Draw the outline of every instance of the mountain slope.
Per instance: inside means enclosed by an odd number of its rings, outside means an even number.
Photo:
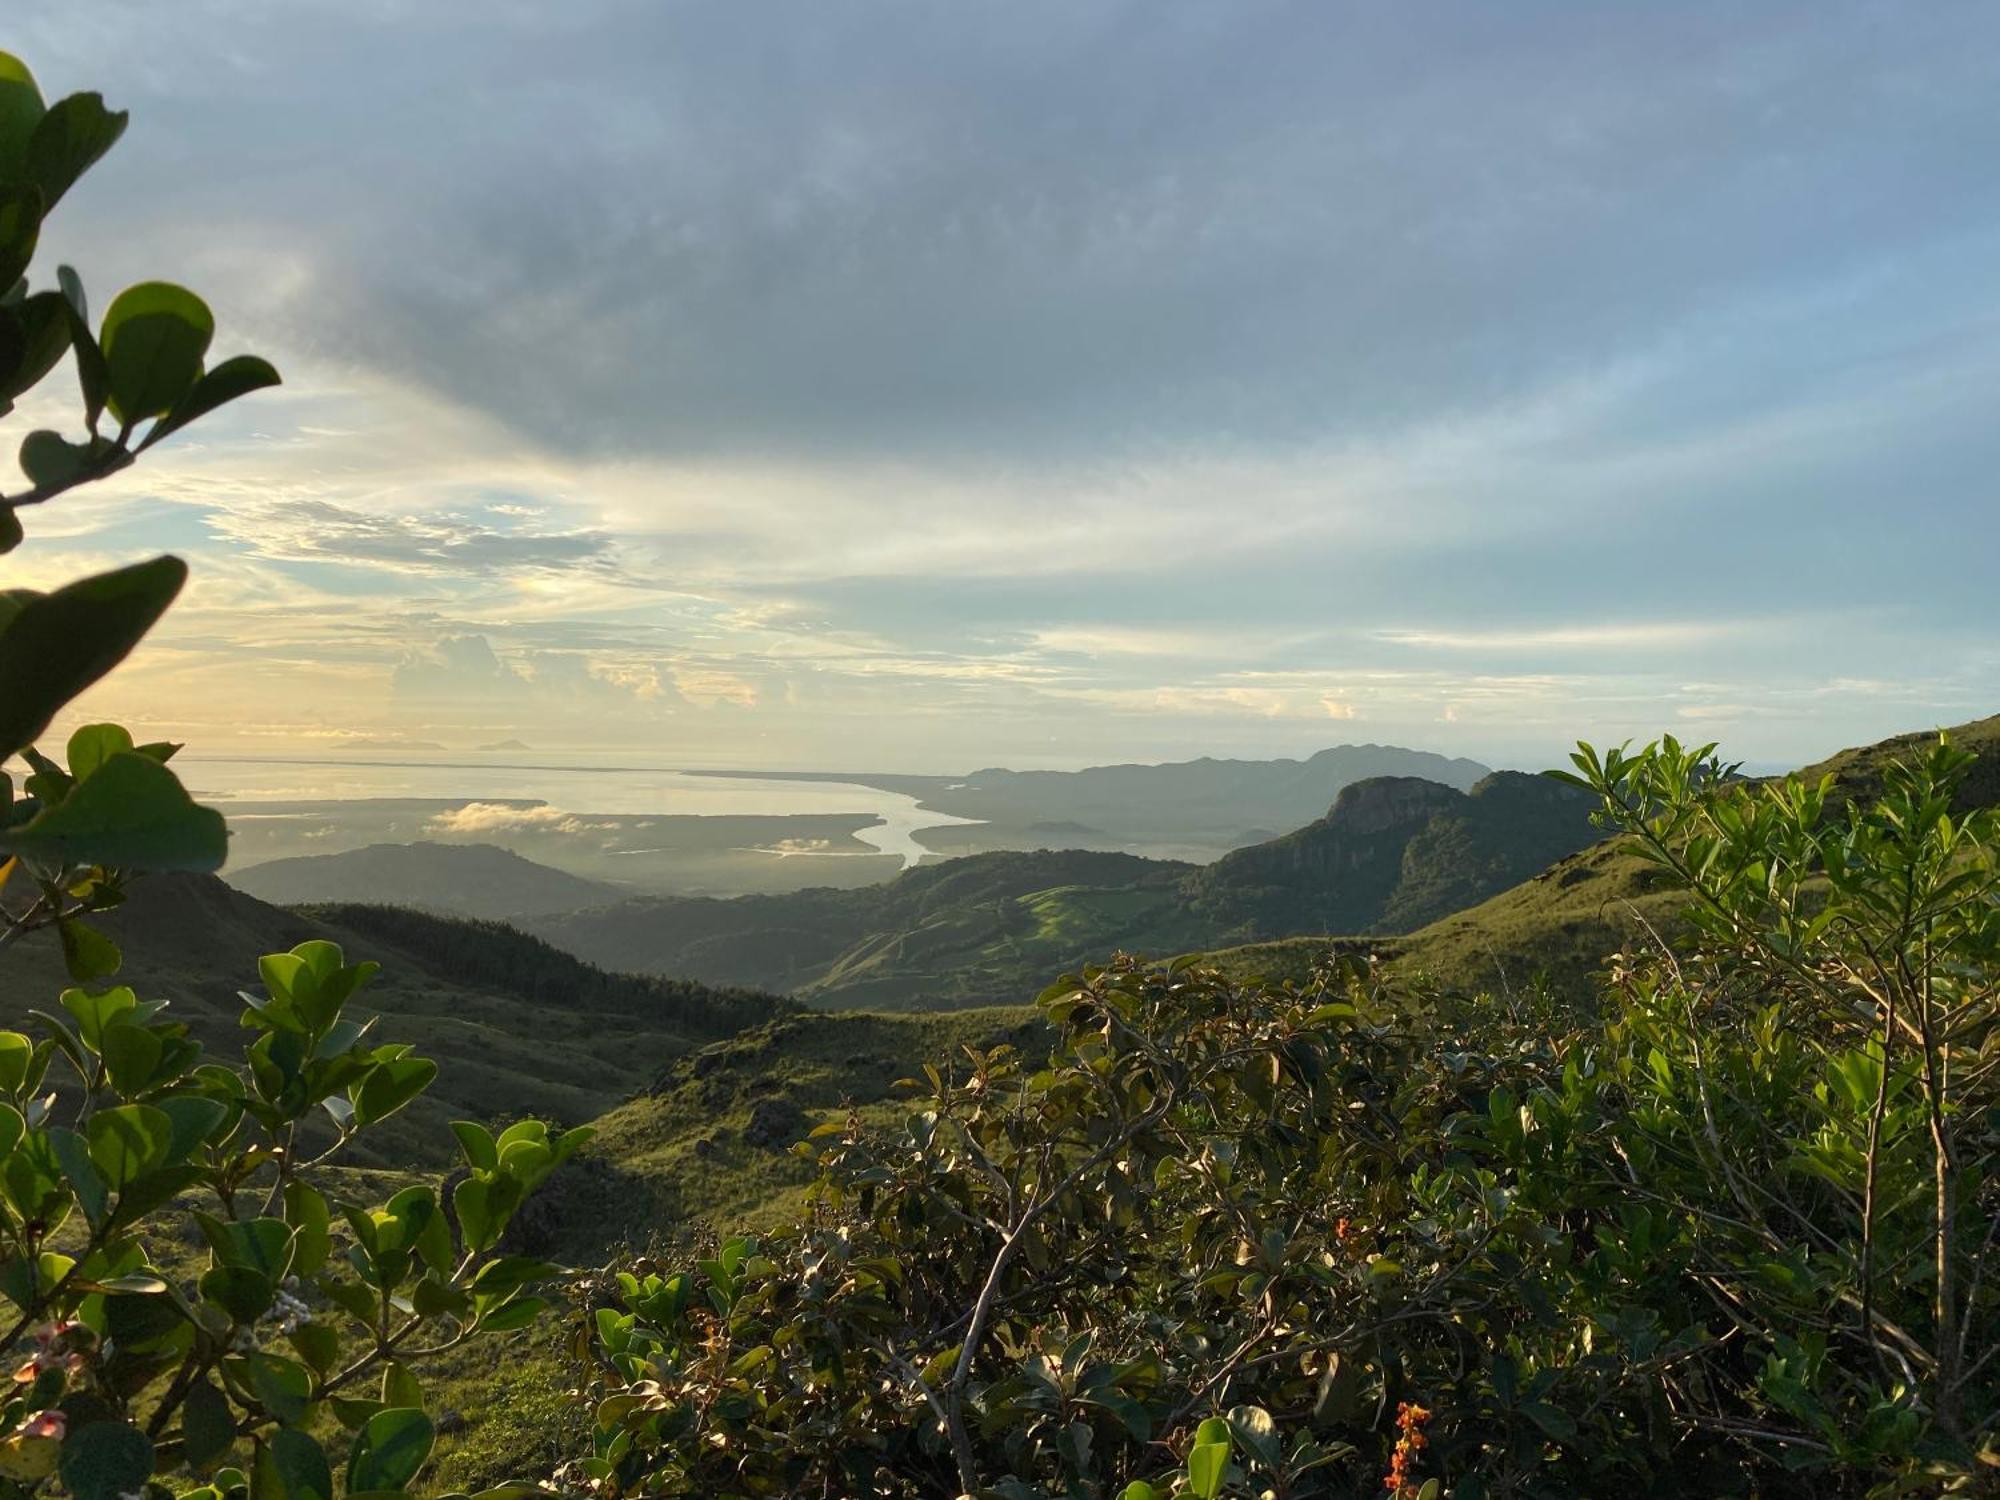
[[[1230,854],[1190,877],[1185,888],[1189,909],[1222,929],[1265,938],[1313,932],[1354,933],[1407,930],[1504,889],[1593,841],[1587,797],[1554,781],[1513,771],[1483,777],[1469,792],[1414,778],[1377,778],[1345,787],[1325,817],[1291,834]]]
[[[423,841],[406,844],[376,844],[332,854],[281,858],[229,871],[227,883],[261,900],[282,905],[335,901],[383,903],[485,918],[567,910],[619,900],[626,892],[608,883],[586,879],[487,844],[449,844]]]
[[[142,998],[166,998],[206,1047],[226,1057],[241,1056],[240,990],[257,987],[257,958],[318,936],[341,943],[350,960],[376,959],[384,969],[355,1002],[358,1011],[379,1015],[378,1036],[411,1044],[442,1066],[434,1089],[382,1127],[358,1165],[446,1160],[455,1149],[445,1128],[453,1117],[497,1119],[534,1114],[572,1125],[591,1119],[648,1082],[669,1059],[792,1008],[774,996],[649,977],[609,974],[511,928],[389,909],[329,908],[299,914],[271,907],[210,877],[154,877],[136,882],[127,904],[95,921],[125,949],[125,967],[113,982],[132,985]],[[69,983],[53,935],[44,931],[10,949],[0,1025],[24,1028],[28,1008],[50,1008]]]
[[[1462,990],[1519,988],[1539,972],[1564,991],[1582,995],[1609,955],[1672,932],[1683,901],[1650,866],[1599,841],[1486,900],[1395,937],[1368,943],[1395,975],[1420,976]],[[1836,797],[1871,794],[1892,761],[1923,753],[1938,737],[1935,730],[1900,735],[1871,745],[1850,748],[1794,773],[1809,781],[1833,775]],[[1960,791],[1959,811],[2000,804],[2000,715],[1950,728],[1952,743],[1979,756]],[[1325,941],[1301,937],[1242,945],[1215,953],[1218,961],[1235,972],[1300,975],[1328,949]]]
[[[1054,973],[1118,950],[1161,955],[1236,939],[1397,929],[1485,897],[1591,840],[1584,799],[1552,782],[1515,773],[1493,773],[1466,791],[1414,778],[1377,778],[1345,786],[1328,814],[1299,831],[1231,854],[1208,867],[1081,851],[983,854],[919,868],[877,887],[719,900],[649,899],[533,920],[529,926],[559,945],[609,965],[784,990],[816,1006],[908,1009],[1004,1003],[1034,992]]]
[[[1012,1001],[1040,986],[1036,976],[1057,970],[1070,953],[1094,951],[1146,928],[1148,916],[1172,916],[1177,884],[1192,867],[1114,852],[996,852],[916,868],[878,886],[732,898],[641,898],[600,909],[534,919],[527,925],[553,943],[608,966],[788,991],[826,1006],[946,1006]]]

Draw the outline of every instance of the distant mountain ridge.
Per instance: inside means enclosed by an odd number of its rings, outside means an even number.
[[[923,808],[974,822],[922,831],[922,842],[941,853],[958,854],[1038,847],[1041,832],[1058,828],[1079,847],[1126,850],[1163,858],[1211,859],[1279,830],[1294,828],[1323,815],[1344,786],[1380,776],[1418,777],[1466,791],[1490,771],[1479,762],[1393,746],[1366,744],[1328,747],[1304,759],[1243,760],[1208,757],[1159,764],[1125,763],[1069,771],[986,768],[961,776],[823,772],[749,774],[863,785],[913,796]]]
[[[1507,888],[1595,840],[1588,796],[1545,777],[1505,771],[1489,774],[1465,791],[1409,776],[1375,778],[1344,787],[1326,816],[1297,831],[1233,853],[1189,877],[1185,889],[1191,907],[1224,929],[1245,928],[1263,934],[1318,932],[1345,934],[1407,931]]]
[[[1495,893],[1594,840],[1587,798],[1545,778],[1500,771],[1476,780],[1469,791],[1418,778],[1382,777],[1346,784],[1326,813],[1302,829],[1233,853],[1209,866],[1075,850],[975,854],[910,871],[879,886],[727,899],[637,898],[609,907],[532,919],[529,928],[560,946],[609,966],[781,990],[821,1007],[926,1008],[994,1004],[1031,992],[1052,973],[1120,949],[1154,955],[1284,936],[1401,931]]]
[[[230,870],[225,878],[238,889],[279,906],[362,900],[480,918],[501,918],[563,911],[615,901],[628,894],[617,886],[577,876],[489,844],[451,844],[421,841],[407,844],[377,844],[331,854],[290,857]]]

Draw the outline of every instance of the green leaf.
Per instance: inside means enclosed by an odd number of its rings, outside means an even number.
[[[101,1055],[105,1031],[121,1017],[135,1011],[138,1004],[134,991],[127,986],[118,986],[97,994],[74,988],[64,991],[59,998],[61,1004],[76,1021],[76,1037],[89,1052]]]
[[[269,362],[256,356],[240,355],[226,360],[206,372],[200,379],[150,431],[139,447],[140,451],[216,409],[245,395],[281,384],[281,377]]]
[[[183,1162],[198,1150],[229,1115],[229,1106],[221,1100],[198,1094],[179,1094],[157,1101],[157,1106],[170,1121],[172,1134],[165,1159],[170,1162]]]
[[[38,242],[44,204],[39,190],[29,184],[15,183],[0,187],[0,289],[11,289],[26,271]],[[23,344],[14,350],[12,366],[6,371],[9,383],[27,354]]]
[[[428,1059],[404,1057],[387,1060],[376,1065],[350,1092],[356,1127],[366,1127],[388,1117],[417,1097],[437,1077],[437,1063]]]
[[[121,291],[106,313],[98,336],[109,378],[108,410],[126,424],[166,414],[193,390],[203,373],[203,362],[214,332],[213,314],[199,297],[183,288],[164,282],[145,282]]]
[[[91,1116],[86,1127],[91,1159],[109,1188],[116,1192],[164,1161],[172,1139],[172,1122],[162,1111],[147,1105],[127,1104],[99,1111]]]
[[[224,1221],[202,1213],[198,1218],[219,1263],[246,1267],[266,1275],[276,1284],[291,1270],[293,1237],[292,1228],[281,1219],[263,1218],[240,1221]]]
[[[138,1427],[123,1421],[107,1420],[89,1423],[69,1435],[63,1447],[59,1473],[74,1500],[118,1500],[135,1493],[144,1494],[153,1471],[154,1453],[153,1443]]]
[[[66,747],[67,768],[71,777],[78,782],[84,781],[116,754],[133,751],[134,743],[129,732],[120,725],[109,723],[85,724],[72,732]]]
[[[325,1197],[306,1183],[294,1181],[287,1184],[284,1195],[286,1220],[293,1228],[293,1272],[305,1277],[317,1273],[326,1262],[330,1252],[330,1211]]]
[[[9,53],[0,52],[0,180],[17,177],[27,165],[29,143],[45,112],[42,95],[30,70],[20,59]]]
[[[488,1249],[497,1239],[521,1199],[519,1185],[507,1180],[484,1179],[473,1177],[459,1184],[453,1195],[453,1202],[467,1249],[482,1251]]]
[[[107,399],[109,377],[102,351],[89,325],[87,301],[79,278],[70,266],[58,266],[58,278],[64,299],[71,346],[75,353],[80,390],[84,400],[86,419],[90,431],[94,436]]]
[[[0,633],[0,758],[12,755],[39,736],[57,711],[122,660],[167,609],[185,582],[187,567],[176,557],[163,557],[81,580],[47,594],[27,598]]]
[[[13,342],[18,346],[10,375],[0,381],[0,405],[26,392],[44,378],[70,348],[71,336],[67,306],[60,292],[46,291],[32,294],[7,312],[15,325]]]
[[[0,1031],[0,1093],[19,1094],[27,1085],[35,1054],[35,1047],[32,1039],[22,1033],[11,1031]]]
[[[1578,1438],[1578,1429],[1573,1418],[1560,1408],[1540,1400],[1528,1400],[1520,1403],[1519,1410],[1528,1416],[1552,1438],[1563,1443],[1573,1443]]]
[[[122,965],[122,954],[117,944],[101,932],[76,919],[66,919],[57,924],[60,944],[69,976],[80,983],[114,976]]]
[[[421,1383],[415,1375],[402,1364],[393,1360],[384,1365],[381,1389],[383,1407],[394,1408],[423,1409],[426,1403]]]
[[[247,1375],[247,1382],[258,1400],[283,1423],[294,1426],[305,1420],[310,1402],[312,1379],[310,1372],[299,1362],[269,1353],[257,1352],[242,1356],[241,1365]]]
[[[183,1406],[182,1416],[183,1450],[189,1465],[199,1472],[205,1472],[228,1455],[236,1439],[234,1415],[227,1399],[211,1380],[203,1378],[190,1389]]]
[[[36,488],[51,491],[72,486],[91,476],[115,450],[108,439],[96,439],[88,443],[71,443],[58,432],[38,428],[25,436],[17,458],[22,472]]]
[[[224,1264],[211,1267],[199,1278],[199,1292],[202,1297],[220,1307],[235,1324],[253,1325],[270,1307],[275,1299],[277,1287],[271,1278],[250,1267]]]
[[[1230,1448],[1227,1443],[1196,1443],[1190,1451],[1187,1466],[1190,1492],[1201,1500],[1212,1500],[1219,1495],[1230,1457]]]
[[[348,1491],[400,1490],[416,1477],[429,1455],[436,1436],[432,1422],[419,1408],[392,1408],[378,1413],[368,1420],[354,1440],[347,1472]]]
[[[129,119],[127,112],[106,110],[101,95],[94,93],[71,94],[47,109],[28,141],[26,155],[27,176],[40,188],[46,212],[52,210],[80,176],[100,159],[120,139]]]
[[[511,1331],[528,1326],[549,1306],[548,1299],[537,1296],[518,1296],[479,1316],[478,1325],[483,1332],[494,1333]]]
[[[102,1041],[102,1056],[113,1087],[120,1096],[130,1098],[141,1092],[151,1083],[163,1060],[165,1044],[161,1036],[148,1027],[136,1025],[112,1025],[106,1029]]]
[[[330,1373],[339,1357],[341,1337],[334,1327],[322,1322],[304,1322],[293,1327],[288,1334],[290,1341],[303,1360],[323,1378]]]
[[[227,831],[220,813],[194,803],[172,771],[149,756],[129,753],[114,756],[59,805],[45,810],[23,825],[0,833],[0,848],[60,863],[105,865],[129,870],[181,870],[209,872],[219,868],[227,856]]]
[[[493,1136],[484,1126],[472,1121],[459,1120],[451,1122],[450,1127],[460,1143],[469,1165],[476,1170],[491,1172],[497,1168],[498,1157]]]
[[[289,1426],[272,1432],[258,1455],[252,1489],[253,1500],[332,1500],[334,1485],[330,1464],[318,1442],[306,1433]]]
[[[109,1191],[95,1168],[88,1144],[77,1132],[64,1127],[52,1127],[47,1134],[48,1143],[70,1188],[88,1220],[94,1225],[102,1223],[109,1205]]]

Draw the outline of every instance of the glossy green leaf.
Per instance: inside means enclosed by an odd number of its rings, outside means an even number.
[[[27,823],[0,833],[0,848],[60,863],[106,865],[128,870],[212,871],[220,867],[227,855],[227,833],[221,814],[193,802],[172,772],[151,757],[128,753],[116,755],[58,806],[46,810]]]
[[[77,919],[62,920],[58,925],[59,939],[69,977],[80,984],[116,975],[122,964],[122,954],[117,944],[100,931]]]
[[[213,1381],[203,1377],[190,1389],[182,1409],[183,1455],[196,1472],[206,1472],[227,1457],[236,1440],[235,1421],[230,1403]]]
[[[1190,1450],[1187,1466],[1189,1492],[1201,1500],[1212,1500],[1220,1494],[1230,1458],[1230,1446],[1225,1443],[1207,1442],[1197,1444]]]
[[[258,1456],[251,1491],[252,1500],[332,1500],[334,1485],[331,1467],[319,1443],[307,1433],[286,1426],[270,1433]]]
[[[43,207],[40,191],[27,183],[0,185],[0,287],[10,288],[19,280],[30,264],[39,238]],[[13,353],[13,362],[5,371],[10,386],[26,354],[24,342]]]
[[[203,362],[214,332],[214,317],[202,299],[182,287],[158,281],[139,284],[122,291],[107,310],[98,336],[108,374],[108,411],[127,425],[165,414],[192,392],[203,373]]]
[[[91,1053],[101,1055],[105,1030],[120,1018],[137,1011],[138,1003],[135,992],[127,986],[118,986],[96,994],[79,988],[66,989],[59,998],[60,1003],[75,1021],[75,1038]]]
[[[437,1075],[437,1064],[429,1059],[403,1057],[379,1063],[350,1092],[356,1125],[364,1127],[377,1123],[398,1111],[424,1091]]]
[[[231,1107],[222,1100],[195,1094],[178,1094],[156,1101],[156,1107],[169,1118],[172,1133],[167,1152],[168,1162],[182,1162],[194,1155],[228,1119]]]
[[[101,1052],[112,1086],[120,1095],[130,1097],[140,1092],[152,1083],[164,1059],[166,1043],[162,1036],[146,1026],[114,1024],[106,1029],[102,1039]]]
[[[72,732],[66,746],[66,758],[69,774],[78,782],[84,781],[116,754],[133,751],[134,745],[130,733],[121,726],[109,723],[85,724]]]
[[[269,362],[256,356],[240,355],[223,361],[205,372],[197,382],[149,432],[140,446],[140,451],[207,414],[243,396],[281,384],[281,377]]]
[[[29,433],[23,440],[18,457],[19,466],[26,477],[38,489],[54,491],[75,485],[94,475],[114,451],[108,439],[74,444],[53,430],[39,429]]]
[[[10,53],[0,52],[0,180],[15,178],[26,168],[30,141],[45,112],[44,100],[32,73],[22,60]]]
[[[186,580],[186,566],[178,558],[164,557],[87,578],[23,602],[0,632],[0,754],[11,755],[40,736],[55,713],[124,658],[171,604]]]
[[[70,349],[71,333],[66,303],[59,292],[45,291],[27,296],[18,306],[5,311],[13,326],[11,344],[16,347],[10,373],[0,380],[0,399],[16,398],[39,383]],[[0,361],[0,371],[9,367]]]
[[[414,1479],[428,1458],[435,1439],[435,1427],[421,1409],[412,1408],[391,1408],[373,1415],[356,1436],[351,1451],[347,1474],[348,1491],[401,1490]]]
[[[129,120],[126,111],[108,111],[98,93],[72,94],[50,105],[30,136],[26,152],[27,175],[41,190],[46,212],[53,209],[73,184],[119,140]]]
[[[86,1130],[92,1162],[97,1167],[107,1187],[116,1193],[150,1170],[164,1162],[172,1139],[173,1127],[168,1117],[156,1108],[141,1104],[127,1104],[99,1110],[88,1119]]]
[[[102,1224],[108,1212],[110,1192],[96,1168],[86,1139],[76,1131],[63,1127],[51,1127],[46,1133],[47,1142],[78,1205],[93,1225]]]

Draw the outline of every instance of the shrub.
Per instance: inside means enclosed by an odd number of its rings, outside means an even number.
[[[1331,961],[1306,983],[1235,982],[1201,967],[1118,963],[1062,981],[1039,1002],[1059,1041],[1045,1063],[1002,1048],[924,1072],[913,1113],[891,1139],[836,1119],[808,1143],[822,1176],[797,1224],[683,1267],[639,1262],[589,1293],[587,1335],[597,1435],[569,1475],[611,1494],[920,1496],[1510,1495],[1899,1493],[1990,1486],[1996,1452],[1995,1077],[1992,815],[1947,813],[1965,759],[1946,747],[1894,773],[1869,804],[1837,807],[1830,787],[1741,785],[1709,756],[1667,742],[1634,756],[1580,754],[1577,774],[1629,840],[1690,890],[1694,938],[1613,965],[1603,1019],[1383,992],[1362,963]]]

